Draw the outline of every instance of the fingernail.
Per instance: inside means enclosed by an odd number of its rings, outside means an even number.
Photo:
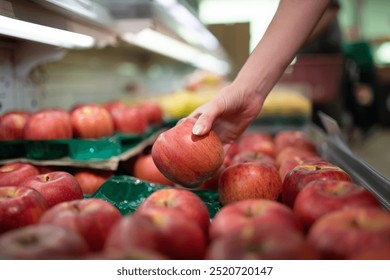
[[[198,124],[196,124],[193,128],[192,132],[194,133],[192,134],[199,135],[201,134],[203,130],[203,126]]]

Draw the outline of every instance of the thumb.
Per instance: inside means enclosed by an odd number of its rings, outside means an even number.
[[[193,127],[192,132],[195,135],[201,136],[206,134],[209,133],[212,127],[213,123],[215,119],[215,116],[211,114],[206,113],[202,113],[198,118]]]

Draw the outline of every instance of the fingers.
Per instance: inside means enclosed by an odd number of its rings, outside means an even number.
[[[199,136],[204,135],[210,132],[211,129],[214,121],[216,118],[216,113],[212,110],[205,112],[202,114],[200,114],[197,120],[194,125],[193,130],[192,128],[192,133]]]

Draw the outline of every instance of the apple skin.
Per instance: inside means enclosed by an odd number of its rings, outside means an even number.
[[[237,141],[238,148],[238,152],[255,152],[267,155],[273,158],[275,158],[276,152],[274,141],[271,135],[267,133],[263,132],[254,131],[252,132],[245,132]]]
[[[279,151],[280,152],[276,155],[275,160],[276,165],[279,169],[284,162],[290,159],[301,159],[311,157],[316,157],[314,156],[320,157],[317,153],[310,150],[306,150],[302,149],[292,146],[288,146]]]
[[[253,224],[249,224],[239,230],[234,231],[214,240],[209,246],[206,255],[206,259],[217,260],[253,260],[257,259],[268,260],[312,260],[319,259],[319,255],[315,249],[307,242],[302,232],[296,230],[290,227],[285,227],[281,225],[271,224],[257,225]]]
[[[40,174],[29,177],[20,183],[19,186],[31,187],[41,193],[47,202],[49,207],[51,207],[59,203],[66,201],[74,200],[83,198],[83,193],[79,183],[74,176],[67,172],[61,171],[48,172],[50,173]]]
[[[0,167],[0,186],[17,186],[23,181],[29,177],[34,176],[39,174],[39,172],[38,168],[31,164],[27,163],[20,162],[16,162],[14,163],[9,163],[4,165]]]
[[[149,124],[158,124],[162,122],[164,117],[164,113],[162,107],[157,102],[151,101],[144,101],[136,105],[140,107],[140,109],[146,114],[147,120]]]
[[[351,260],[390,260],[390,246],[385,246],[383,247],[378,247],[370,249],[367,249],[352,255],[348,258]]]
[[[289,147],[295,147],[300,149],[309,151],[314,153],[318,153],[316,147],[314,143],[305,132],[297,130],[282,130],[275,134],[274,139],[275,146],[276,152],[278,155],[284,148]]]
[[[2,186],[0,189],[0,234],[10,230],[32,224],[38,223],[41,216],[48,208],[47,202],[39,192],[31,188],[12,186]]]
[[[151,208],[159,209],[164,208],[171,208],[179,210],[182,214],[186,216],[191,220],[195,222],[202,230],[207,235],[210,223],[210,218],[207,206],[205,204],[198,195],[186,189],[170,188],[165,189],[160,189],[154,192],[150,195],[143,201],[141,203],[137,209],[135,213],[141,213]]]
[[[25,124],[23,134],[23,138],[27,140],[39,140],[62,139],[69,139],[73,137],[72,126],[69,113],[65,110],[60,108],[48,108],[36,112],[31,115],[27,120]]]
[[[294,167],[298,165],[302,165],[306,163],[316,163],[316,164],[321,162],[328,163],[328,161],[327,161],[321,157],[317,156],[305,156],[301,157],[294,157],[287,159],[281,163],[280,167],[278,168],[279,174],[282,180],[283,181],[285,177]]]
[[[335,211],[322,217],[313,224],[308,233],[307,238],[308,242],[319,251],[323,259],[347,259],[357,254],[366,251],[390,246],[390,213],[382,209],[372,208],[354,208]]]
[[[361,207],[373,207],[380,208],[381,206],[376,197],[367,190],[360,186],[348,181],[332,180],[320,180],[316,181],[311,181],[297,196],[294,204],[293,211],[301,220],[307,229],[317,220],[321,217],[331,212],[339,210]]]
[[[247,163],[256,162],[260,164],[264,164],[272,166],[272,167],[276,167],[274,158],[266,154],[264,154],[259,152],[255,152],[243,151],[244,152],[239,152],[231,159],[230,164],[231,165],[239,163]]]
[[[63,202],[52,207],[44,213],[40,220],[40,224],[52,224],[70,229],[79,233],[86,241],[89,247],[90,251],[99,251],[103,249],[106,240],[113,225],[122,218],[121,214],[117,208],[108,202],[100,199],[90,198]]]
[[[23,140],[23,135],[24,127],[28,119],[31,115],[31,113],[26,111],[9,111],[0,116],[0,140],[10,141],[11,140]]]
[[[239,230],[250,224],[262,225],[273,224],[281,225],[285,227],[291,227],[299,231],[303,231],[303,227],[301,222],[291,209],[279,202],[265,199],[249,199],[232,203],[221,208],[220,211],[216,213],[210,226],[209,234],[211,241],[234,231]]]
[[[114,124],[111,116],[109,112],[102,105],[93,103],[87,104],[82,104],[73,109],[70,114],[71,121],[74,137],[85,139],[92,139],[111,136],[114,132]]]
[[[343,170],[337,166],[330,163],[324,162],[316,162],[318,161],[310,162],[307,161],[302,164],[295,166],[290,172],[285,175],[282,186],[282,201],[287,205],[292,208],[293,208],[296,197],[303,188],[310,182],[316,180],[337,180],[348,181],[352,182],[351,177]]]
[[[146,132],[148,127],[148,120],[146,114],[139,107],[135,106],[126,105],[123,107],[117,109],[117,112],[111,115],[113,120],[114,124],[115,131],[122,133],[137,134],[142,134]]]
[[[208,135],[202,136],[197,136],[192,134],[192,129],[196,119],[187,118],[178,123],[175,127],[161,133],[156,140],[152,147],[152,156],[155,163],[160,172],[173,182],[186,187],[192,188],[200,186],[203,182],[212,177],[216,173],[223,163],[224,159],[224,153],[222,143],[216,134],[212,130]]]
[[[151,154],[142,154],[137,157],[137,158],[134,163],[133,171],[133,175],[138,178],[142,180],[150,182],[164,185],[169,186],[174,186],[174,183],[164,176],[157,167],[154,162]]]
[[[172,259],[178,260],[203,259],[206,251],[207,243],[207,236],[196,222],[188,218],[189,217],[177,209],[165,207],[166,208],[151,208],[143,210],[142,213],[136,213],[146,219],[151,220],[159,232],[157,237],[159,241],[158,247],[158,251]]]
[[[83,194],[87,194],[90,195],[96,192],[99,187],[107,180],[112,176],[114,175],[114,172],[110,171],[94,170],[82,169],[84,170],[79,170],[74,173],[73,175],[79,183],[82,190]]]
[[[226,205],[233,202],[248,199],[264,199],[277,200],[282,190],[282,182],[278,172],[274,166],[267,164],[261,164],[254,162],[249,162],[245,163],[241,163],[232,165],[225,169],[220,176],[218,189],[219,199],[222,205]]]
[[[0,254],[9,259],[41,260],[60,259],[75,259],[79,258],[88,252],[88,247],[84,239],[80,235],[73,231],[62,227],[51,225],[34,224],[10,231],[0,235]]]

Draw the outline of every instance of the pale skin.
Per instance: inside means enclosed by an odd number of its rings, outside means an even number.
[[[267,96],[305,42],[309,37],[324,13],[331,0],[281,0],[278,8],[266,32],[241,69],[232,83],[220,90],[212,100],[193,111],[188,117],[197,119],[192,132],[196,135],[206,135],[212,128],[224,144],[229,144],[235,141],[248,127],[252,123],[259,113]]]

